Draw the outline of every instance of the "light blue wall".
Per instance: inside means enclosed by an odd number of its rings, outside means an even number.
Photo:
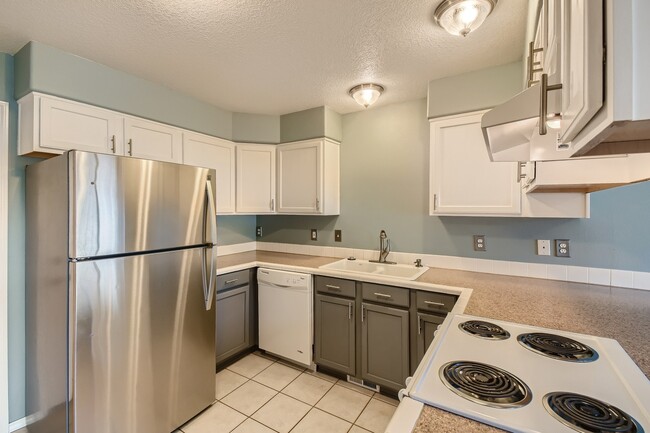
[[[483,109],[491,108],[504,102],[511,97],[523,90],[523,67],[521,61],[508,64],[435,80],[429,82],[428,91],[428,108],[427,117],[431,118]]]
[[[37,42],[30,42],[16,54],[16,100],[32,91],[37,91],[79,101],[207,134],[227,139],[232,139],[232,113],[163,86],[106,66]]]
[[[343,140],[341,144],[341,215],[332,217],[258,216],[257,224],[263,226],[263,241],[297,243],[371,249],[377,249],[379,230],[385,229],[392,241],[393,251],[399,251],[519,261],[650,271],[650,231],[647,227],[650,220],[650,183],[637,184],[592,194],[592,218],[583,220],[455,217],[428,217],[428,183],[429,129],[426,100],[422,99],[343,115]],[[558,239],[571,238],[572,258],[539,257],[535,253],[535,239]],[[472,251],[472,234],[483,234],[487,236],[488,251],[483,253]],[[309,241],[310,228],[319,228],[319,242]],[[343,243],[334,243],[334,229],[343,229]]]
[[[0,53],[0,99],[9,103],[9,117],[8,186],[9,190],[8,199],[9,210],[8,221],[9,226],[8,235],[9,252],[8,265],[8,322],[9,400],[9,416],[11,421],[24,417],[25,377],[25,320],[24,315],[25,257],[24,214],[25,210],[24,189],[24,169],[26,165],[38,160],[17,156],[17,106],[13,97],[14,89],[14,58],[8,54]]]
[[[232,140],[236,142],[245,143],[261,143],[276,144],[280,142],[280,115],[267,115],[244,113],[233,113],[232,132]]]
[[[314,138],[326,137],[340,142],[342,137],[341,120],[341,115],[335,112],[328,107],[322,106],[310,109],[283,115],[280,117],[281,131],[281,142],[284,143]]]

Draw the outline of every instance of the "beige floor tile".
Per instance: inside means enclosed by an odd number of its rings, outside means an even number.
[[[396,409],[396,407],[387,403],[378,400],[373,398],[368,404],[355,423],[359,426],[368,430],[374,433],[383,433],[391,418]]]
[[[225,369],[216,374],[216,397],[219,401],[221,399],[234,390],[249,380],[245,377],[226,369]]]
[[[285,394],[295,398],[310,405],[316,404],[334,384],[333,383],[306,373],[303,373],[286,387],[281,391]]]
[[[253,381],[249,381],[232,392],[225,397],[221,401],[227,405],[249,416],[251,415],[277,394],[276,391],[263,385],[257,383]]]
[[[275,363],[264,370],[252,379],[267,386],[279,391],[285,387],[301,374],[301,371],[295,369],[278,363]]]
[[[291,432],[292,433],[345,433],[350,429],[351,424],[341,419],[314,408],[305,416]]]
[[[377,393],[372,397],[376,399],[392,405],[394,406],[398,406],[400,402],[396,399]]]
[[[249,418],[237,427],[232,433],[275,433],[273,430],[257,422],[250,418]]]
[[[236,373],[246,377],[251,378],[258,374],[272,364],[273,364],[273,361],[254,354],[250,354],[227,368]]]
[[[372,397],[375,393],[374,391],[362,387],[346,381],[344,380],[338,380],[337,383],[338,385],[351,389],[368,396]]]
[[[343,387],[339,385],[335,385],[328,392],[316,405],[316,407],[331,414],[344,419],[354,424],[354,422],[365,408],[371,397]]]
[[[362,428],[356,425],[353,425],[351,429],[350,428],[349,433],[370,433],[369,431]]]
[[[247,418],[244,415],[221,403],[217,402],[210,408],[189,423],[182,427],[183,433],[229,433]]]
[[[288,433],[310,410],[311,406],[283,394],[278,394],[267,403],[252,416],[252,418],[269,427],[281,433]]]

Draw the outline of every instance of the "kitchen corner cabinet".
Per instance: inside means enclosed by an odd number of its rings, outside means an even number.
[[[507,162],[491,162],[481,131],[481,118],[486,111],[475,112],[434,119],[430,122],[430,215],[474,215],[478,216],[517,215],[521,213],[521,192],[518,178],[517,163]]]
[[[216,170],[216,204],[217,214],[231,214],[235,212],[235,144],[229,141],[214,137],[186,131],[183,135],[183,164],[212,168]]]
[[[340,210],[339,161],[339,143],[326,139],[320,139],[277,145],[277,213],[300,214],[338,215]]]
[[[38,93],[32,92],[19,100],[19,155],[45,156],[52,154],[60,154],[69,150],[79,150],[110,154],[123,155],[162,161],[182,163],[182,134],[181,129],[81,103]]]
[[[222,275],[217,278],[216,315],[216,363],[220,364],[255,345],[254,330],[256,325],[253,320],[254,315],[254,291],[251,286],[250,275],[250,270],[246,270]]]
[[[276,145],[248,144],[236,144],[236,212],[248,214],[275,214],[276,158]]]

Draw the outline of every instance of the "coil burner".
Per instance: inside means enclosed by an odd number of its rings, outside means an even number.
[[[591,362],[598,359],[598,353],[590,347],[573,339],[557,335],[545,333],[526,333],[518,336],[517,338],[520,344],[532,351],[554,359],[572,362]]]
[[[525,406],[532,400],[532,393],[527,385],[515,376],[508,372],[491,365],[468,361],[453,361],[442,366],[439,373],[443,382],[448,388],[461,397],[480,404],[496,408],[513,408]]]
[[[495,340],[505,340],[510,337],[510,333],[498,325],[488,322],[476,320],[463,322],[458,325],[459,329],[466,333],[482,339]]]
[[[579,394],[560,392],[545,394],[543,400],[544,406],[551,415],[565,425],[581,433],[644,433],[643,428],[628,414],[614,406],[593,398]]]

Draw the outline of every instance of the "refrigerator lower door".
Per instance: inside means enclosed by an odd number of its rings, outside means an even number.
[[[70,375],[71,381],[70,428],[71,433],[159,433],[171,432],[215,401],[215,309],[206,310],[203,289],[202,262],[205,249],[197,248],[162,253],[71,263],[71,356]]]

